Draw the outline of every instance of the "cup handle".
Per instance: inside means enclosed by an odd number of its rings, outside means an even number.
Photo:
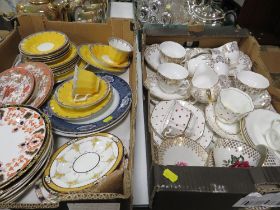
[[[189,81],[185,80],[181,83],[181,84],[178,91],[178,94],[182,95],[186,95],[188,91],[189,87],[190,89],[190,85]]]
[[[210,89],[207,89],[206,92],[206,94],[208,98],[209,103],[212,103],[213,101],[213,99],[212,94]]]

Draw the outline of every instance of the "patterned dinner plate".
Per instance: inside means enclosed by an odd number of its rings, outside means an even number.
[[[31,106],[34,107],[39,107],[47,100],[50,95],[51,94],[54,83],[54,76],[51,70],[46,64],[42,63],[30,62],[32,63],[26,63],[18,65],[18,67],[27,70],[33,74],[35,79],[35,90],[32,95],[26,103]]]
[[[129,85],[126,81],[121,78],[117,76],[104,73],[97,73],[96,75],[109,82],[112,87],[113,96],[111,104],[105,110],[97,115],[91,118],[86,120],[77,121],[69,121],[59,118],[52,114],[50,108],[47,103],[43,108],[43,111],[48,115],[52,123],[53,128],[56,133],[62,136],[64,132],[66,136],[72,136],[74,137],[81,134],[87,134],[91,133],[104,131],[109,126],[119,121],[129,110],[131,106],[132,100],[132,94],[131,89]]]
[[[65,144],[56,151],[52,157],[50,163],[44,173],[44,184],[49,188],[58,192],[65,193],[82,190],[92,186],[98,182],[103,177],[113,172],[122,160],[123,154],[123,145],[120,139],[112,134],[103,133],[99,133],[88,137],[72,140]]]
[[[50,131],[50,125],[48,120],[45,115],[34,108],[26,106],[9,106],[0,108],[0,131],[1,135],[0,146],[0,189],[2,188],[22,175],[31,167],[32,167],[37,160],[44,153],[44,149],[50,140],[49,129]]]
[[[55,99],[60,106],[65,108],[74,109],[85,109],[93,106],[103,101],[110,94],[111,90],[111,88],[110,83],[104,80],[100,80],[99,91],[96,93],[88,97],[87,100],[78,102],[74,100],[73,95],[73,80],[69,80],[60,85],[56,90],[55,95]]]
[[[69,41],[66,35],[60,32],[54,31],[47,31],[43,32],[39,32],[34,34],[32,34],[21,41],[19,45],[19,49],[23,54],[28,55],[34,56],[39,55],[47,55],[58,51],[62,49],[67,45],[68,41]]]
[[[32,93],[34,89],[35,84],[35,80],[33,74],[27,70],[22,68],[16,67],[10,69],[3,71],[5,72],[0,73],[0,106],[9,104],[11,105],[18,104],[22,104],[28,100]]]
[[[96,70],[109,72],[112,73],[122,73],[126,71],[128,69],[126,68],[120,68],[106,67],[101,65],[97,62],[96,61],[92,56],[92,54],[90,50],[91,45],[81,45],[78,50],[78,53],[81,58],[87,63],[96,69]]]

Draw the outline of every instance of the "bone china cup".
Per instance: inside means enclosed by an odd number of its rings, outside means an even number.
[[[167,42],[164,42],[159,45],[160,53],[160,58],[163,64],[164,63],[171,63],[182,64],[185,59],[186,55],[186,51],[184,47],[179,44],[175,42],[169,41],[165,41]]]
[[[218,98],[217,102],[215,106],[215,111],[216,117],[220,120],[225,123],[231,124],[237,122],[247,114],[252,111],[253,111],[254,107],[252,100],[250,96],[244,92],[236,88],[228,88],[226,89],[222,89]]]
[[[208,103],[210,99],[212,101],[216,101],[218,94],[220,91],[221,87],[219,83],[219,78],[217,74],[212,70],[206,70],[204,71],[197,71],[192,79],[192,85],[191,94],[195,100],[201,103]]]
[[[183,67],[177,64],[171,63],[163,63],[165,64],[160,64],[158,67],[157,75],[159,87],[165,92],[170,94],[175,93],[181,94],[181,95],[185,94],[188,90],[190,86],[189,82],[187,80],[188,74],[189,74],[187,70]]]
[[[217,167],[222,167],[241,168],[254,167],[258,166],[259,163],[261,159],[261,154],[255,149],[246,144],[239,141],[226,139],[219,138],[216,142],[213,149],[213,153],[215,165]]]

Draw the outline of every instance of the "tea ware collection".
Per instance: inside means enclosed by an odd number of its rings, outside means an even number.
[[[127,167],[127,152],[120,137],[105,132],[113,126],[118,126],[129,113],[132,102],[132,91],[127,78],[127,71],[130,67],[131,57],[133,49],[129,43],[116,37],[112,37],[108,40],[108,44],[85,44],[77,46],[63,33],[56,31],[46,31],[33,34],[23,39],[19,45],[20,53],[17,57],[13,67],[0,73],[0,131],[2,139],[0,149],[0,203],[8,203],[14,201],[32,187],[39,180],[41,192],[47,192],[48,196],[56,195],[56,199],[68,193],[97,188],[105,177],[110,177],[113,172]],[[67,139],[66,143],[60,147],[54,146],[58,135]]]
[[[149,122],[152,140],[155,150],[156,162],[163,165],[192,166],[232,167],[280,166],[280,116],[273,108],[271,104],[271,98],[268,92],[269,80],[260,74],[253,72],[251,58],[240,50],[236,41],[230,42],[216,48],[185,48],[178,43],[171,41],[166,41],[162,43],[147,46],[144,52],[146,77],[143,85],[148,89],[151,96],[150,110],[151,110]]]

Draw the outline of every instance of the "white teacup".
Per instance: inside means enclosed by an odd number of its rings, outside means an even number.
[[[244,92],[236,88],[228,88],[226,89],[222,89],[218,98],[217,102],[215,106],[215,111],[216,117],[224,123],[229,123],[229,124],[237,122],[247,114],[252,111],[253,111],[254,107],[252,100],[250,96]]]
[[[212,70],[206,70],[204,71],[197,71],[192,79],[192,87],[191,94],[193,98],[197,101],[201,103],[207,103],[210,101],[215,101],[217,98],[218,94],[220,91],[221,87],[219,83],[219,78],[217,74]]]
[[[222,75],[228,76],[229,74],[229,67],[227,63],[225,58],[221,55],[218,55],[213,58],[214,66],[214,70],[219,76]]]
[[[206,65],[211,66],[213,63],[211,59],[211,56],[207,54],[202,54],[204,55],[201,55],[192,59],[191,59],[185,63],[185,66],[188,70],[190,78],[191,77],[193,77],[196,71],[198,66],[201,65]]]
[[[276,151],[280,151],[280,119],[276,119],[272,121],[271,126],[266,132],[265,134],[265,138],[267,143],[270,148]]]
[[[178,43],[171,41],[165,41],[159,45],[160,55],[160,59],[162,63],[172,63],[181,64],[184,62],[186,55],[186,51],[184,47]]]
[[[190,88],[190,85],[187,79],[189,73],[188,72],[185,68],[177,64],[173,63],[163,63],[165,64],[160,64],[158,67],[157,75],[158,83],[159,87],[165,92],[170,94],[177,93],[181,95],[183,95],[187,94]]]
[[[234,42],[230,42],[222,46],[223,48],[224,53],[225,57],[229,60],[230,65],[236,65],[238,63],[239,57],[240,52],[239,49],[238,45],[236,41],[232,41]]]

